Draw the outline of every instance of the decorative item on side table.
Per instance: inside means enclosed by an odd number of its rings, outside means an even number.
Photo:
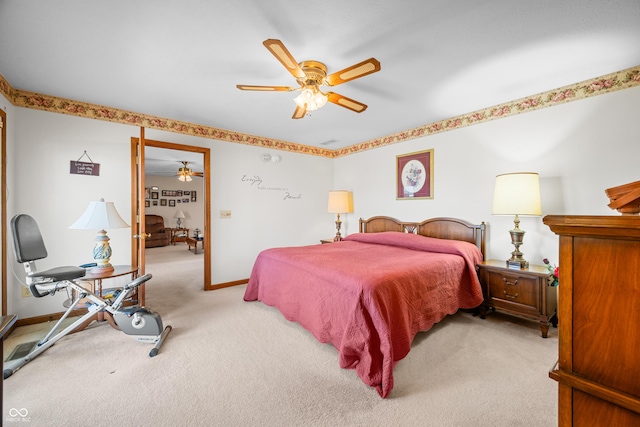
[[[523,254],[519,249],[522,244],[525,231],[519,228],[520,219],[518,215],[529,216],[541,216],[541,209],[539,185],[539,178],[538,173],[525,172],[497,175],[495,183],[492,215],[515,215],[514,223],[515,225],[514,229],[510,230],[511,241],[515,248],[510,259],[506,261],[507,268],[527,269],[530,263],[523,258]]]
[[[100,230],[95,240],[96,244],[93,250],[93,257],[96,265],[88,269],[93,274],[110,274],[115,269],[110,263],[110,258],[112,254],[112,250],[109,244],[109,238],[105,230],[115,228],[126,228],[130,227],[120,216],[115,207],[114,202],[105,202],[103,198],[98,201],[92,201],[79,219],[68,228],[73,229],[95,229]]]
[[[340,214],[353,213],[353,196],[352,192],[344,190],[329,191],[328,204],[328,213],[333,213],[337,214],[337,220],[335,221],[337,233],[333,241],[339,241],[343,239],[340,232],[342,222],[340,219]]]
[[[559,284],[559,267],[551,264],[547,258],[544,258],[543,261],[549,273],[548,282],[549,282],[549,286],[558,286]]]
[[[181,227],[182,219],[186,218],[184,213],[180,210],[178,210],[173,217],[177,219],[177,228],[179,229],[183,227]]]

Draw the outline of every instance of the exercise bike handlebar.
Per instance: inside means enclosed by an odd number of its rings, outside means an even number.
[[[123,287],[124,290],[128,290],[133,289],[139,286],[143,283],[151,279],[153,275],[149,274],[145,274],[145,275],[139,277],[134,280]]]

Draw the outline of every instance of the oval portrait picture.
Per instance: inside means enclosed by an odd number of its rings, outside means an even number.
[[[405,194],[410,196],[421,190],[425,183],[426,178],[425,167],[419,160],[413,159],[406,164],[402,170],[401,174],[404,191]]]

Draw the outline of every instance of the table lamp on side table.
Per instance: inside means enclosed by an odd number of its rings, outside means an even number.
[[[98,201],[91,201],[88,207],[79,219],[68,228],[73,229],[89,229],[100,230],[95,240],[96,244],[93,250],[93,255],[96,265],[87,270],[94,274],[109,273],[113,272],[114,268],[110,263],[110,258],[112,254],[112,250],[109,244],[109,238],[105,229],[120,228],[126,228],[130,227],[120,216],[115,207],[114,202],[105,202],[103,198]]]
[[[337,220],[335,221],[337,233],[333,241],[339,241],[343,239],[340,232],[341,226],[340,213],[344,214],[353,212],[353,192],[342,190],[329,191],[328,204],[328,213],[333,213],[337,214]]]
[[[177,219],[177,228],[179,229],[183,227],[181,227],[182,219],[186,218],[184,213],[180,210],[178,210],[173,217]]]
[[[515,225],[514,229],[510,230],[511,241],[515,248],[510,259],[506,263],[509,268],[529,269],[529,262],[524,259],[522,253],[519,248],[523,243],[523,238],[526,231],[519,229],[519,215],[532,216],[541,216],[541,209],[539,183],[539,177],[537,173],[525,172],[497,175],[495,183],[492,215],[515,215],[514,223]]]

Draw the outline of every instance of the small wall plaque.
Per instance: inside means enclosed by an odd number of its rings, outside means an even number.
[[[96,163],[92,163],[76,161],[71,160],[70,163],[70,174],[86,175],[99,176],[99,170],[100,164]]]

